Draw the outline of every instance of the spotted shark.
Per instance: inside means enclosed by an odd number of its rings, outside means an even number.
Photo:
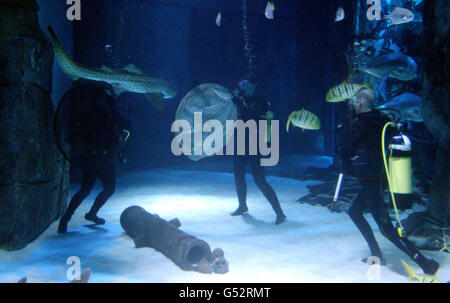
[[[126,91],[130,92],[146,94],[147,99],[151,102],[154,107],[160,110],[163,105],[163,99],[169,99],[175,97],[177,94],[175,87],[167,81],[158,77],[152,77],[147,75],[141,70],[132,64],[128,65],[121,70],[116,71],[103,65],[100,69],[87,67],[75,62],[68,54],[63,47],[52,28],[49,25],[48,29],[54,50],[56,59],[62,71],[74,81],[81,78],[96,81],[106,82],[111,85],[117,96]]]

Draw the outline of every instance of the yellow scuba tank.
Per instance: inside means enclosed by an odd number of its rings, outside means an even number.
[[[400,134],[393,137],[390,142],[389,147],[389,171],[390,177],[392,184],[391,183],[392,188],[391,189],[395,194],[402,195],[408,195],[412,194],[412,175],[411,154],[412,152],[410,139],[404,134]]]
[[[389,121],[383,128],[382,135],[382,153],[385,170],[392,202],[395,212],[397,218],[398,226],[397,230],[400,237],[406,237],[405,231],[402,225],[399,214],[398,209],[407,209],[412,207],[412,200],[410,196],[412,192],[412,180],[411,157],[412,152],[410,139],[401,133],[401,125]],[[392,137],[389,146],[389,160],[387,161],[385,146],[386,129],[390,126],[399,130],[398,134]]]

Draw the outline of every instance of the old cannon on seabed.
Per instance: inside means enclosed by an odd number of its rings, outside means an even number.
[[[179,229],[181,225],[177,218],[168,222],[156,215],[148,212],[140,206],[130,206],[122,212],[120,219],[121,226],[134,241],[136,248],[148,247],[153,248],[160,252],[171,260],[182,269],[188,271],[198,271],[204,273],[224,273],[228,271],[228,264],[223,257],[223,251],[217,248],[212,254],[210,246],[206,242],[186,233]]]

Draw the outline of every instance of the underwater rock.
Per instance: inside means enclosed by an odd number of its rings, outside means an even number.
[[[224,274],[228,272],[229,270],[229,265],[228,261],[224,258],[223,257],[219,257],[213,261],[212,265],[211,265],[214,272],[214,273],[219,274]]]
[[[57,149],[53,134],[53,121],[54,111],[49,94],[51,90],[51,72],[53,59],[50,43],[40,29],[36,12],[38,7],[34,1],[11,1],[0,1],[0,26],[2,30],[0,34],[0,178],[0,248],[11,250],[21,249],[38,236],[65,211],[69,180],[69,166]]]
[[[415,212],[406,219],[402,220],[402,224],[406,232],[420,249],[429,250],[442,250],[446,245],[450,245],[450,230],[441,228],[437,225],[433,218],[429,216],[427,212]],[[449,253],[448,249],[445,253]]]
[[[448,227],[449,207],[450,203],[449,198],[448,191],[450,183],[450,161],[448,156],[450,153],[450,125],[449,121],[450,113],[450,75],[448,68],[450,65],[450,54],[449,41],[450,21],[448,17],[450,14],[450,2],[447,0],[430,0],[425,2],[423,15],[424,27],[424,37],[427,48],[427,52],[424,60],[424,67],[423,112],[424,123],[427,128],[438,140],[438,147],[434,167],[434,172],[433,179],[428,207],[428,215],[441,225]]]
[[[337,180],[338,176],[338,173],[336,169],[332,166],[331,166],[327,168],[322,168],[312,167],[308,168],[305,172],[303,172],[297,176],[298,179],[303,181],[312,180],[328,181]]]
[[[40,41],[35,38],[21,37],[11,37],[7,38],[0,34],[0,55],[2,66],[2,73],[0,73],[0,84],[5,85],[24,85],[22,84],[34,85],[49,93],[51,92],[51,74],[53,58],[51,54],[51,46],[45,41]]]
[[[345,201],[347,202],[341,201],[339,201],[334,204],[329,204],[326,206],[330,211],[340,213],[347,213],[350,207],[350,201]]]
[[[183,270],[190,271],[197,271],[196,265],[204,259],[212,262],[211,254],[211,250],[209,246],[206,242],[188,234],[182,231],[168,222],[155,215],[149,213],[139,206],[130,206],[122,212],[120,219],[121,226],[134,241],[137,248],[146,247],[150,247],[155,249],[163,254],[170,259]]]
[[[310,193],[299,198],[296,202],[305,203],[312,205],[319,205],[327,208],[333,212],[346,212],[350,206],[351,203],[361,189],[361,186],[358,179],[346,175],[342,182],[337,203],[333,205],[333,199],[338,178],[337,171],[331,167],[326,168],[314,168],[308,171],[311,173],[302,178],[310,178],[314,180],[320,180],[325,182],[313,185],[306,185]],[[311,174],[312,171],[315,174]]]
[[[309,175],[312,179],[319,180],[324,179],[325,181],[319,184],[311,185],[306,185],[310,193],[298,199],[297,202],[302,203],[306,203],[312,205],[319,205],[327,208],[333,212],[347,212],[352,202],[361,189],[361,185],[358,179],[351,176],[346,175],[342,182],[338,200],[333,206],[332,202],[334,195],[338,177],[332,178],[325,178],[324,174],[334,175],[330,172],[330,168],[314,168],[315,175]],[[399,203],[399,209],[409,209],[411,205],[416,204],[425,206],[429,196],[426,192],[426,188],[418,183],[422,181],[416,177],[414,180],[414,191],[409,197],[408,203],[404,205],[405,207]],[[391,198],[388,190],[385,190],[383,194],[384,200],[389,202]],[[392,203],[388,202],[390,208]]]

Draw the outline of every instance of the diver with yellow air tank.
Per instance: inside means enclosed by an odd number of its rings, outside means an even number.
[[[418,264],[426,275],[431,277],[437,273],[439,265],[436,261],[426,258],[405,236],[397,213],[400,226],[396,231],[391,221],[381,194],[383,187],[383,176],[387,175],[394,206],[397,211],[393,192],[406,193],[411,190],[410,177],[410,160],[404,153],[408,152],[406,142],[399,142],[390,145],[391,155],[388,168],[384,142],[387,131],[394,130],[388,126],[397,126],[375,108],[375,93],[368,89],[363,89],[350,99],[350,107],[354,114],[348,126],[343,128],[347,141],[338,148],[338,154],[340,155],[344,171],[360,179],[362,188],[349,209],[349,215],[369,245],[371,256],[379,258],[381,264],[385,265],[386,261],[376,240],[369,224],[363,215],[365,210],[369,210],[379,227],[381,233],[397,247],[408,255],[414,262]],[[383,161],[385,165],[386,175],[383,169]],[[367,263],[368,257],[362,260]],[[407,183],[401,183],[404,178]],[[406,150],[401,150],[403,146]]]

